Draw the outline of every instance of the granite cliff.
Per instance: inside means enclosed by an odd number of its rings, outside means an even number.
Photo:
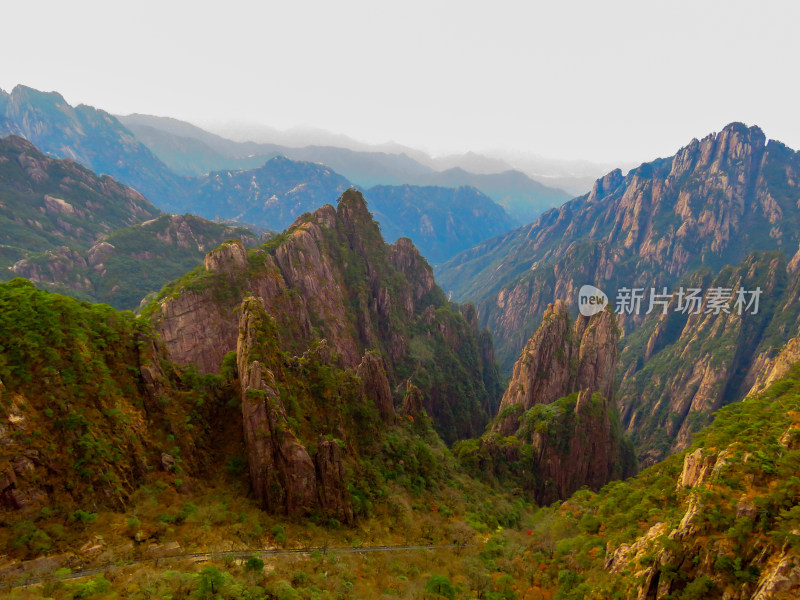
[[[548,306],[540,327],[529,341],[515,365],[513,374],[490,431],[480,439],[461,444],[456,451],[459,457],[479,472],[510,481],[531,491],[539,504],[548,504],[558,499],[564,499],[583,486],[598,489],[611,480],[632,473],[634,463],[632,452],[622,436],[614,403],[615,371],[618,358],[619,333],[613,313],[604,311],[591,317],[579,317],[573,324],[563,300]]]
[[[336,209],[329,205],[302,217],[285,233],[248,254],[238,242],[227,243],[207,256],[205,266],[172,285],[146,309],[172,360],[180,364],[194,363],[202,373],[217,373],[226,354],[236,349],[239,332],[237,312],[244,298],[253,295],[276,323],[277,336],[286,349],[300,355],[316,340],[325,339],[342,367],[350,370],[361,364],[367,350],[376,350],[383,358],[387,377],[397,401],[404,383],[410,379],[423,391],[425,408],[446,442],[480,433],[497,406],[499,386],[493,363],[491,341],[449,304],[434,280],[431,268],[409,240],[402,238],[392,245],[385,245],[360,193],[350,189],[342,196]]]
[[[568,299],[568,308],[577,310],[577,290],[587,282],[603,289],[613,302],[622,287],[675,291],[681,287],[720,288],[762,290],[760,313],[754,316],[714,312],[691,315],[677,311],[674,301],[664,316],[658,309],[649,314],[646,302],[637,314],[621,314],[618,322],[624,334],[618,372],[620,384],[617,398],[623,426],[630,432],[645,466],[688,444],[691,434],[710,422],[711,412],[746,395],[760,370],[798,330],[794,298],[800,218],[797,201],[800,172],[800,155],[777,141],[767,140],[759,128],[732,122],[720,132],[689,143],[672,157],[643,164],[626,175],[616,170],[598,180],[592,192],[547,213],[531,225],[486,242],[446,263],[436,277],[458,299],[475,301],[480,323],[492,330],[501,367],[510,373],[512,362],[539,324],[549,303],[558,298]]]

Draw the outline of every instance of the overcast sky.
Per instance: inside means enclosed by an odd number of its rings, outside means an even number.
[[[436,153],[506,148],[553,157],[614,161],[641,161],[673,153],[680,146],[736,120],[761,126],[768,136],[800,149],[800,79],[798,75],[800,2],[660,1],[437,2],[433,1],[217,2],[150,0],[122,3],[48,1],[4,3],[0,35],[0,86],[8,92],[17,82],[47,91],[60,91],[71,104],[85,103],[119,114],[135,112],[169,116],[197,122],[246,120],[283,128],[301,125],[320,127],[370,142],[397,141]]]

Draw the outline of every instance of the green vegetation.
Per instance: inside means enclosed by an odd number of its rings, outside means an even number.
[[[104,305],[92,305],[40,290],[23,279],[0,285],[0,409],[18,425],[0,448],[0,474],[19,458],[20,447],[31,457],[29,470],[17,469],[16,488],[24,492],[24,518],[13,512],[0,513],[0,551],[19,559],[75,552],[83,565],[140,559],[145,562],[86,580],[65,581],[58,576],[35,588],[14,590],[12,597],[27,597],[28,593],[64,598],[103,598],[124,592],[127,597],[146,598],[154,593],[200,597],[263,597],[265,590],[277,597],[327,597],[345,591],[367,597],[375,590],[369,578],[383,571],[391,588],[422,592],[427,580],[446,596],[473,588],[462,573],[473,572],[476,584],[486,588],[497,557],[467,567],[460,562],[473,559],[459,551],[457,565],[438,553],[432,564],[426,553],[417,553],[410,561],[391,556],[370,558],[316,555],[308,565],[286,557],[290,567],[270,570],[257,557],[238,564],[195,565],[178,563],[175,570],[156,570],[148,560],[162,545],[182,551],[200,551],[231,544],[253,548],[274,544],[289,548],[417,543],[471,545],[477,533],[518,526],[530,508],[522,500],[510,498],[468,477],[432,428],[429,418],[401,419],[396,425],[380,423],[373,406],[358,395],[358,381],[351,372],[339,368],[323,343],[314,346],[301,357],[291,357],[276,344],[277,325],[265,316],[261,357],[274,367],[293,427],[309,441],[323,432],[346,448],[345,481],[356,517],[354,528],[316,514],[297,520],[265,514],[248,495],[247,470],[243,467],[240,410],[230,399],[235,396],[235,369],[228,365],[225,376],[202,376],[191,369],[179,369],[151,354],[148,322]],[[157,393],[147,394],[141,371],[156,374]],[[362,563],[367,577],[354,577]],[[422,576],[430,568],[437,569],[431,578]]]

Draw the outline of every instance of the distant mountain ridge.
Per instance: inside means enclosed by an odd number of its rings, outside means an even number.
[[[333,201],[354,181],[336,170],[340,167],[364,175],[364,181],[391,179],[394,184],[421,177],[433,170],[407,157],[378,152],[359,152],[338,148],[310,147],[299,149],[288,159],[286,147],[233,142],[174,119],[133,116],[124,119],[126,124],[103,111],[86,106],[72,107],[59,94],[39,92],[19,85],[9,94],[0,93],[0,133],[18,133],[40,146],[43,153],[79,161],[96,172],[108,174],[144,192],[159,208],[174,213],[193,213],[209,219],[235,220],[259,229],[279,230],[289,226],[298,216]],[[445,193],[420,186],[394,195],[404,203],[380,206],[381,220],[392,235],[413,237],[436,264],[480,241],[509,229],[516,224],[488,197],[476,191]],[[169,167],[135,136],[141,136],[171,163]],[[417,202],[426,207],[424,213],[405,205]],[[426,226],[426,222],[452,223],[440,228]],[[440,183],[457,188],[458,178]],[[183,170],[188,175],[176,175],[170,168]],[[503,191],[508,197],[517,193],[512,189]],[[462,200],[470,207],[461,212]],[[443,204],[429,200],[435,195]],[[485,205],[475,213],[478,204]]]
[[[114,117],[104,111],[86,105],[70,106],[61,95],[55,92],[44,93],[18,84],[10,94],[0,90],[0,137],[13,134],[26,138],[42,152],[60,158],[71,158],[99,174],[107,174],[136,189],[157,205],[169,211],[185,198],[187,179],[172,172],[157,157]]]
[[[398,186],[376,186],[362,191],[381,225],[383,234],[390,242],[402,237],[411,237],[426,257],[434,264],[443,262],[458,252],[492,235],[507,231],[516,224],[502,208],[474,187]],[[191,209],[208,218],[234,220],[247,223],[270,223],[276,229],[284,229],[305,213],[332,202],[352,185],[348,180],[324,165],[287,159],[277,155],[260,167],[252,170],[221,171],[199,178]]]
[[[751,251],[781,250],[793,256],[800,241],[800,209],[797,205],[800,155],[779,142],[766,139],[760,129],[733,122],[717,134],[690,143],[671,158],[645,163],[625,176],[617,169],[597,181],[592,192],[545,213],[535,222],[488,241],[456,257],[438,270],[442,285],[457,298],[479,301],[483,318],[510,310],[511,303],[522,310],[508,331],[515,330],[527,316],[539,318],[550,299],[542,306],[529,304],[532,288],[552,276],[553,265],[559,265],[556,286],[550,293],[572,300],[577,287],[588,281],[631,284],[670,284],[694,269],[705,266],[714,270],[743,261]],[[505,329],[499,326],[496,335],[503,339]]]
[[[16,136],[0,137],[0,282],[20,275],[48,289],[55,290],[86,300],[107,303],[119,309],[135,309],[147,293],[158,291],[165,284],[201,263],[206,252],[233,236],[254,247],[262,238],[244,227],[211,222],[192,215],[164,215],[138,192],[106,176],[99,177],[73,160],[56,159],[43,155],[31,142]]]
[[[419,149],[391,141],[377,144],[358,141],[348,136],[312,127],[294,127],[284,131],[257,123],[237,122],[219,123],[221,122],[197,123],[206,130],[230,140],[263,144],[275,144],[291,148],[302,148],[310,146],[335,147],[365,153],[375,152],[406,156],[436,171],[444,171],[454,168],[460,168],[474,174],[495,174],[513,170],[520,171],[534,180],[545,185],[562,189],[572,196],[580,195],[589,191],[596,178],[615,168],[630,169],[636,164],[616,161],[599,163],[581,159],[560,159],[523,151],[498,148],[479,152],[471,151],[434,156]],[[130,115],[147,119],[164,119],[145,115]]]
[[[234,142],[190,124],[171,118],[134,114],[117,118],[176,172],[193,176],[202,175],[211,170],[248,169],[277,155],[282,155],[292,159],[325,164],[362,188],[384,185],[432,185],[448,187],[474,186],[506,209],[508,213],[520,223],[529,222],[545,210],[561,204],[572,197],[569,193],[541,184],[505,163],[472,153],[459,157],[447,157],[440,162],[416,151],[399,147],[378,151],[363,145],[353,148],[316,145],[292,147],[269,143]],[[473,165],[481,172],[473,173],[463,168]]]
[[[86,250],[99,239],[117,229],[133,225],[159,216],[161,212],[139,193],[107,176],[98,177],[88,169],[71,160],[59,160],[43,155],[31,142],[16,136],[8,136],[0,140],[0,267],[7,267],[30,252],[43,252],[61,246]],[[0,278],[8,279],[9,273],[1,273]]]

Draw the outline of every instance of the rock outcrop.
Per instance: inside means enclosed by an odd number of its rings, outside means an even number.
[[[353,512],[349,500],[339,444],[334,440],[320,438],[315,457],[315,463],[317,482],[318,504],[321,510],[346,524],[353,524]]]
[[[530,491],[538,503],[545,504],[565,498],[584,485],[596,490],[611,480],[631,473],[635,465],[632,453],[619,428],[613,399],[619,334],[613,313],[604,311],[591,317],[580,316],[574,323],[568,313],[566,303],[559,301],[549,307],[539,329],[529,341],[514,368],[514,373],[501,403],[498,415],[487,433],[473,450],[484,470],[489,469],[498,477]],[[518,465],[510,472],[504,472],[508,464]],[[470,451],[461,447],[461,456]]]
[[[395,412],[392,393],[382,358],[377,352],[367,351],[364,356],[356,371],[362,382],[364,394],[373,399],[382,419],[386,422],[391,422],[395,416]]]
[[[748,395],[756,394],[766,389],[773,383],[786,375],[789,371],[792,365],[800,361],[800,338],[794,337],[788,341],[775,357],[759,370],[757,378]]]
[[[247,251],[243,243],[239,240],[231,240],[224,243],[218,248],[207,253],[204,260],[204,265],[206,270],[211,273],[226,273],[233,275],[247,267]]]
[[[299,218],[289,231],[246,257],[248,268],[244,272],[242,248],[230,243],[208,255],[205,273],[198,274],[154,306],[154,323],[172,360],[180,364],[195,364],[202,373],[218,372],[224,356],[236,347],[238,324],[234,313],[248,294],[258,299],[275,322],[281,345],[300,356],[316,340],[324,338],[344,368],[360,368],[364,384],[370,387],[381,415],[390,420],[395,402],[380,379],[376,360],[364,355],[369,348],[379,353],[389,390],[415,373],[426,381],[420,386],[424,407],[447,443],[482,431],[498,401],[499,387],[496,381],[487,386],[494,371],[491,338],[475,324],[468,324],[457,307],[451,307],[434,281],[432,269],[409,240],[400,238],[394,246],[385,244],[360,192],[347,190],[335,208],[329,205]],[[426,370],[436,370],[438,376],[425,376]]]
[[[500,405],[500,414],[512,411],[517,414],[497,419],[492,429],[508,436],[518,431],[520,414],[539,404],[550,404],[556,400],[576,392],[583,393],[587,398],[596,392],[609,403],[613,403],[619,337],[613,315],[607,311],[590,318],[580,316],[573,324],[568,313],[566,302],[558,301],[549,307],[544,316],[543,323],[527,344],[515,366],[513,374]]]
[[[242,394],[242,415],[252,489],[266,510],[294,515],[304,514],[315,505],[317,492],[315,467],[305,447],[298,439],[288,424],[286,412],[279,394],[273,373],[259,359],[262,352],[259,341],[262,328],[262,320],[270,318],[258,300],[250,296],[244,300],[241,310],[237,348],[237,364]]]

